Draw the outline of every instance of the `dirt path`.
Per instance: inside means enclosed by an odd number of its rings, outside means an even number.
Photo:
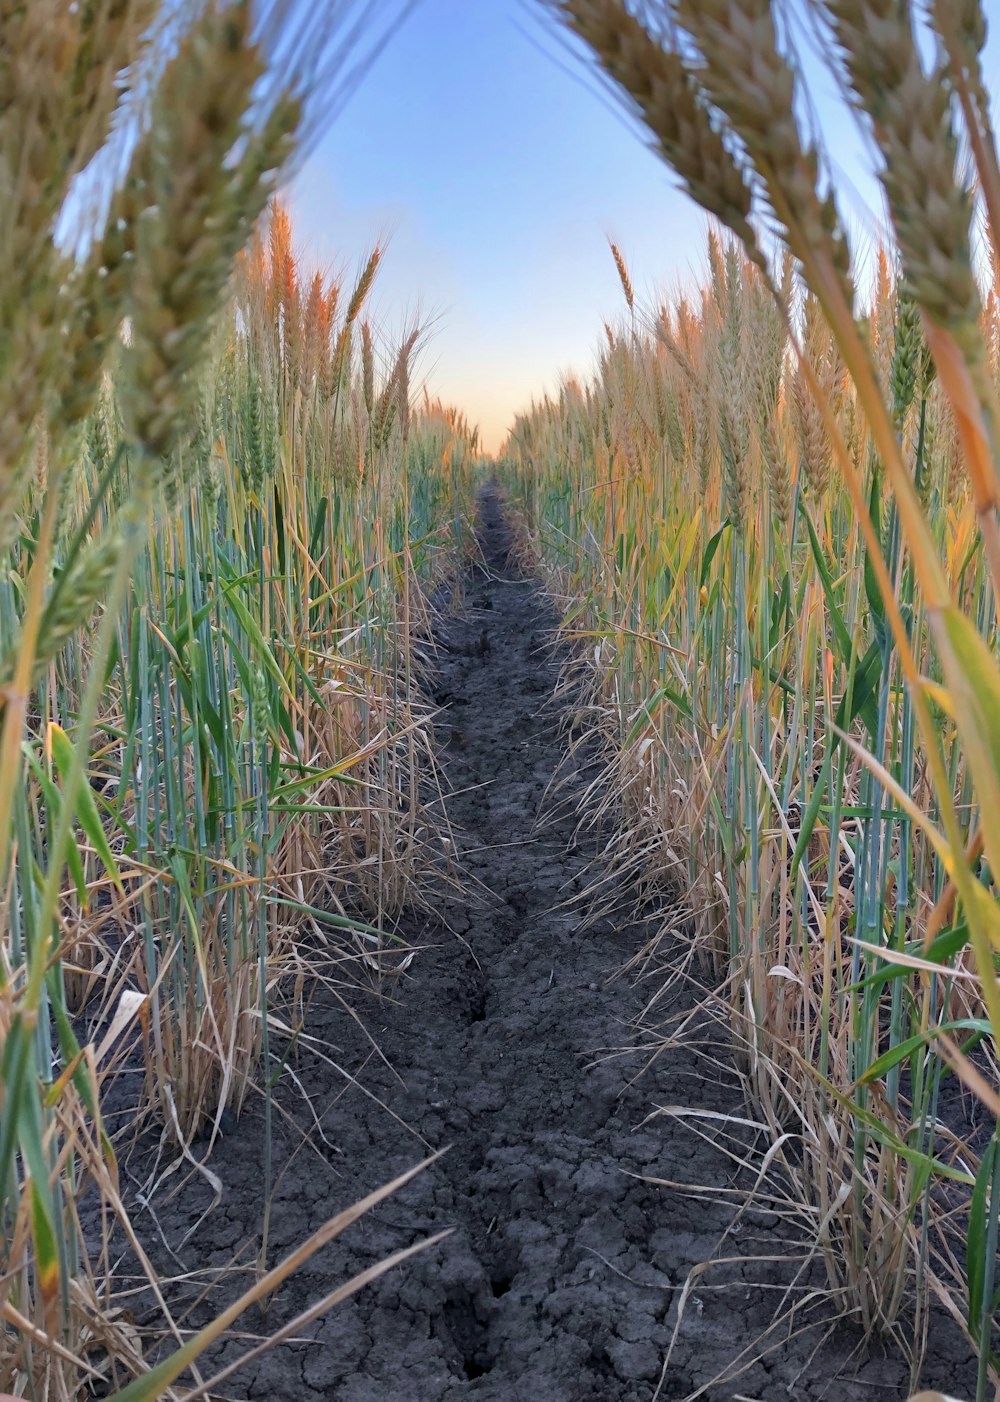
[[[450,1239],[365,1290],[306,1331],[309,1339],[262,1358],[228,1385],[227,1395],[291,1402],[314,1396],[344,1402],[642,1402],[655,1396],[687,1272],[711,1253],[734,1213],[732,1161],[680,1123],[664,1118],[638,1128],[652,1103],[694,1105],[724,1114],[745,1112],[734,1078],[694,1050],[670,1053],[636,1088],[626,1083],[638,1060],[594,1060],[596,1051],[630,1044],[641,997],[624,979],[607,982],[645,937],[638,922],[581,929],[581,914],[563,904],[585,884],[594,852],[572,846],[585,776],[571,778],[556,806],[542,801],[565,753],[552,694],[560,669],[548,643],[555,620],[535,582],[518,576],[507,559],[508,534],[496,496],[488,492],[481,515],[485,567],[469,572],[464,610],[442,630],[440,696],[449,814],[458,834],[460,859],[481,899],[444,908],[420,933],[423,948],[391,1003],[359,1005],[395,1075],[373,1055],[334,1002],[316,1009],[308,1028],[387,1110],[304,1052],[295,1071],[326,1137],[320,1141],[298,1091],[282,1094],[288,1115],[311,1134],[306,1148],[293,1125],[279,1118],[275,1162],[293,1156],[276,1192],[271,1225],[271,1256],[295,1245],[327,1215],[419,1160],[426,1146],[452,1146],[444,1158],[315,1261],[250,1329],[271,1331],[349,1274],[435,1230],[455,1228]],[[785,1342],[736,1381],[710,1384],[763,1331],[795,1264],[751,1259],[786,1250],[778,1212],[748,1213],[723,1253],[736,1260],[705,1277],[690,1297],[660,1398],[676,1400],[705,1385],[710,1398],[828,1398],[834,1402],[907,1396],[906,1372],[899,1360],[851,1358],[854,1336],[815,1329]],[[252,1111],[210,1160],[224,1187],[223,1203],[180,1254],[187,1265],[220,1265],[253,1238],[258,1228],[260,1161]],[[171,1210],[170,1237],[177,1241],[203,1205],[195,1186]],[[639,1174],[720,1187],[719,1195],[693,1196],[644,1183]],[[925,1385],[955,1383],[955,1366],[944,1359],[925,1375]],[[666,1015],[694,1002],[681,987]]]

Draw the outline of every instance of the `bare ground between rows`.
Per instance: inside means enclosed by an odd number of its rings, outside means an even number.
[[[688,1273],[712,1255],[740,1205],[743,1182],[730,1156],[679,1118],[644,1119],[657,1103],[743,1116],[743,1101],[723,1045],[699,1045],[713,1030],[695,1023],[686,1047],[663,1054],[641,1078],[640,990],[615,974],[649,936],[649,923],[635,910],[588,925],[574,900],[592,879],[597,837],[579,837],[579,812],[591,774],[584,759],[570,770],[555,691],[561,659],[551,642],[556,619],[537,581],[518,572],[509,557],[510,533],[493,489],[481,501],[482,562],[464,578],[462,606],[439,628],[438,703],[448,809],[470,893],[405,931],[421,951],[387,996],[357,994],[354,1003],[381,1055],[332,996],[314,1000],[307,1031],[355,1081],[303,1048],[278,1082],[269,1260],[286,1253],[331,1215],[441,1147],[451,1146],[441,1159],[320,1254],[210,1358],[209,1372],[247,1348],[247,1338],[273,1332],[346,1278],[429,1234],[452,1228],[446,1241],[390,1273],[227,1381],[224,1396],[287,1402],[313,1396],[344,1402],[521,1402],[618,1402],[683,1398],[702,1387],[707,1398],[896,1399],[908,1396],[908,1372],[900,1355],[866,1348],[818,1302],[761,1342],[787,1287],[801,1301],[824,1278],[818,1265],[800,1270],[806,1244],[771,1202],[745,1210],[721,1251],[727,1261],[702,1274],[687,1300],[669,1367],[663,1367]],[[217,1142],[208,1165],[223,1185],[221,1202],[185,1242],[211,1197],[202,1179],[189,1178],[180,1194],[153,1202],[157,1226],[141,1211],[136,1220],[144,1239],[161,1236],[156,1259],[186,1327],[201,1323],[248,1283],[261,1226],[262,1125],[255,1101],[232,1133]],[[942,1324],[922,1374],[922,1384],[970,1394],[973,1376],[964,1343]],[[668,1021],[695,1008],[698,991],[679,979],[657,1016]],[[643,1175],[720,1191],[695,1195],[645,1182]],[[217,1283],[204,1299],[206,1271]]]

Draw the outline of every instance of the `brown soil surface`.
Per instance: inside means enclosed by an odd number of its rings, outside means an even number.
[[[448,1240],[389,1274],[226,1382],[225,1396],[289,1402],[315,1397],[340,1402],[644,1402],[658,1398],[892,1400],[908,1396],[908,1370],[895,1352],[868,1349],[846,1325],[832,1323],[821,1299],[762,1342],[786,1287],[801,1300],[825,1278],[818,1262],[801,1274],[807,1243],[770,1200],[747,1209],[721,1251],[727,1260],[700,1276],[688,1298],[668,1369],[663,1369],[686,1279],[715,1249],[742,1202],[732,1157],[674,1117],[644,1122],[653,1105],[682,1105],[741,1117],[746,1109],[724,1047],[671,1050],[638,1080],[643,1032],[635,1025],[645,995],[616,974],[649,936],[648,920],[635,911],[588,923],[577,897],[593,877],[598,839],[580,835],[578,810],[594,774],[594,756],[568,767],[563,719],[553,698],[562,660],[551,643],[556,619],[537,581],[520,574],[509,558],[510,534],[496,493],[486,492],[481,513],[482,560],[463,581],[464,605],[439,627],[438,703],[448,809],[469,891],[405,932],[421,950],[388,996],[358,992],[354,1005],[380,1047],[381,1057],[334,997],[316,997],[307,1029],[355,1082],[303,1049],[277,1083],[270,1260],[290,1250],[332,1214],[420,1160],[429,1148],[451,1147],[435,1164],[311,1261],[263,1312],[254,1311],[211,1361],[211,1368],[247,1348],[246,1335],[270,1333],[349,1276],[424,1236],[450,1227]],[[262,1136],[258,1101],[213,1149],[208,1165],[222,1183],[222,1201],[182,1246],[211,1196],[197,1177],[175,1198],[154,1203],[160,1231],[177,1255],[157,1257],[175,1307],[190,1302],[185,1325],[201,1323],[246,1284],[261,1224]],[[969,1397],[975,1376],[963,1341],[942,1325],[920,1382]],[[696,1006],[696,991],[679,979],[657,1015],[667,1020]],[[205,1301],[203,1279],[181,1281],[183,1269],[227,1271]],[[644,1176],[724,1190],[693,1195],[645,1182]],[[146,1242],[157,1235],[141,1210],[135,1220]]]

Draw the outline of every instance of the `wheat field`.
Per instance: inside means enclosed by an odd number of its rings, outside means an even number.
[[[352,7],[126,0],[0,6],[0,423],[0,1385],[13,1397],[68,1399],[219,1395],[191,1371],[253,1304],[263,1307],[314,1254],[417,1174],[365,1163],[371,1192],[278,1259],[264,1220],[248,1287],[197,1329],[173,1319],[130,1194],[127,1145],[144,1137],[194,1165],[252,1111],[262,1124],[262,1203],[285,1177],[270,1148],[286,1109],[274,1086],[298,1073],[317,988],[373,987],[392,1002],[418,954],[405,932],[452,900],[477,901],[448,819],[447,748],[468,747],[470,726],[440,721],[454,699],[434,678],[443,618],[466,586],[502,569],[476,539],[477,493],[498,482],[516,543],[509,556],[556,605],[577,744],[601,755],[602,775],[583,795],[579,820],[611,824],[597,882],[669,903],[671,918],[630,954],[653,1060],[674,1032],[656,1019],[681,949],[714,1013],[714,1058],[734,1072],[758,1135],[755,1173],[783,1184],[823,1279],[814,1289],[855,1340],[890,1340],[915,1389],[933,1332],[949,1320],[974,1358],[976,1401],[998,1394],[1000,807],[1000,173],[983,60],[988,18],[978,0],[910,7],[891,0],[819,0],[806,6],[872,149],[888,216],[878,248],[854,248],[822,142],[803,112],[802,80],[783,7],[760,0],[543,0],[535,8],[601,79],[711,223],[700,276],[671,298],[642,301],[618,243],[610,248],[623,299],[589,371],[520,412],[494,460],[467,415],[426,390],[421,368],[434,328],[375,311],[388,248],[376,241],[342,274],[313,268],[283,192],[364,40]],[[153,1349],[114,1291],[123,1241],[167,1322]],[[437,1230],[360,1272],[274,1335],[280,1341],[443,1237]]]

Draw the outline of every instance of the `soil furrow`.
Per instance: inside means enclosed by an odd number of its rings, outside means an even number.
[[[652,1105],[687,1105],[723,1115],[746,1113],[722,1048],[693,1045],[663,1056],[637,1084],[630,1083],[641,1057],[601,1057],[601,1050],[634,1046],[641,994],[624,979],[608,982],[650,933],[638,915],[586,925],[574,898],[593,876],[594,849],[575,839],[586,773],[568,774],[553,801],[549,789],[565,762],[565,745],[553,694],[561,664],[551,644],[555,618],[536,581],[520,575],[508,559],[509,533],[496,493],[486,492],[480,517],[483,560],[464,580],[464,607],[442,625],[439,696],[448,810],[473,899],[448,903],[412,936],[423,947],[389,1000],[359,1005],[386,1060],[376,1057],[334,1000],[316,1005],[308,1028],[387,1110],[304,1052],[295,1070],[323,1129],[304,1149],[291,1126],[279,1118],[275,1162],[294,1154],[277,1187],[271,1218],[270,1253],[289,1249],[329,1213],[416,1162],[426,1146],[450,1147],[442,1159],[315,1261],[251,1327],[269,1332],[340,1280],[433,1230],[453,1229],[446,1242],[393,1272],[309,1328],[308,1339],[261,1358],[228,1386],[228,1395],[284,1401],[314,1395],[343,1402],[516,1402],[617,1402],[683,1398],[701,1386],[710,1398],[795,1396],[844,1400],[906,1397],[906,1371],[900,1358],[868,1355],[848,1330],[786,1328],[767,1357],[734,1381],[712,1382],[745,1349],[753,1358],[784,1285],[795,1299],[823,1275],[798,1273],[796,1233],[773,1200],[743,1214],[721,1252],[729,1261],[702,1275],[688,1295],[669,1370],[662,1373],[686,1279],[732,1223],[742,1179],[716,1140],[718,1120],[701,1137],[677,1117],[643,1122]],[[224,1182],[224,1201],[180,1255],[190,1264],[218,1265],[255,1234],[260,1152],[251,1112],[213,1154],[211,1166]],[[177,1241],[201,1207],[197,1184],[169,1209],[168,1237]],[[953,1358],[939,1356],[925,1375],[925,1385],[951,1383],[961,1345]],[[679,982],[664,1019],[694,1007],[695,994]],[[691,1195],[645,1182],[644,1175],[718,1190]],[[288,1115],[309,1126],[298,1099],[284,1095]]]

